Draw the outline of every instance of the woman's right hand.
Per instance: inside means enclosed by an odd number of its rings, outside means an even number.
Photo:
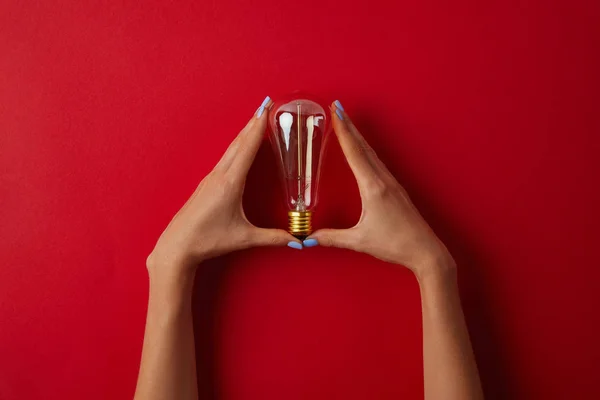
[[[454,270],[455,264],[449,252],[422,217],[411,201],[404,188],[399,184],[358,131],[338,101],[332,103],[331,110],[334,130],[357,182],[362,202],[362,214],[357,224],[353,228],[339,230],[333,229],[320,230],[311,235],[309,239],[316,239],[320,245],[350,249],[368,254],[385,261],[403,265],[412,270],[419,279],[430,272],[441,269]]]
[[[194,193],[174,217],[160,237],[154,249],[146,261],[150,275],[163,282],[169,278],[193,275],[198,264],[205,260],[234,251],[257,246],[300,246],[298,240],[285,231],[278,229],[257,228],[247,220],[242,205],[242,198],[247,175],[264,137],[271,100],[267,97],[245,127],[229,147],[219,163],[200,183]]]

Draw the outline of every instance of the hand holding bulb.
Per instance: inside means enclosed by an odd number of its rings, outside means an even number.
[[[147,265],[150,272],[170,277],[191,271],[203,260],[237,250],[258,246],[280,245],[284,246],[290,243],[301,248],[301,242],[283,230],[258,228],[247,220],[242,207],[242,195],[247,174],[263,139],[267,121],[268,108],[273,104],[268,96],[252,118],[231,144],[215,168],[202,180],[193,194],[175,216],[160,237],[154,249],[148,258]]]
[[[233,251],[256,246],[285,245],[298,249],[303,247],[300,240],[310,235],[304,242],[304,248],[318,244],[349,249],[370,254],[383,260],[405,265],[419,275],[434,261],[443,261],[444,265],[453,265],[451,256],[420,215],[404,190],[387,169],[353,124],[338,101],[331,106],[331,119],[317,103],[307,100],[297,100],[280,104],[269,112],[274,103],[267,97],[254,116],[229,147],[217,166],[204,178],[190,198],[169,224],[159,239],[147,262],[150,271],[173,274],[193,270],[201,261]],[[311,234],[310,215],[316,204],[320,164],[329,128],[329,119],[357,181],[363,205],[363,211],[358,223],[352,228],[344,230],[324,229]],[[268,117],[271,123],[271,139],[282,169],[285,195],[290,217],[290,230],[297,238],[282,230],[257,228],[246,219],[242,206],[242,194],[247,173],[261,144]]]
[[[362,202],[362,213],[358,222],[353,228],[340,230],[328,229],[319,230],[309,237],[322,245],[349,249],[369,254],[382,260],[403,265],[412,270],[419,279],[433,268],[454,269],[454,261],[445,246],[437,237],[413,204],[405,190],[396,180],[353,124],[340,103],[336,100],[331,107],[333,128],[357,182]]]

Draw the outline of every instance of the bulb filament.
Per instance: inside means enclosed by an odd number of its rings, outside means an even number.
[[[297,176],[298,184],[298,191],[297,210],[302,211],[304,210],[304,204],[302,192],[302,179],[301,175],[302,171],[302,154],[301,125],[301,107],[300,103],[297,103],[297,139],[298,161],[298,178]]]

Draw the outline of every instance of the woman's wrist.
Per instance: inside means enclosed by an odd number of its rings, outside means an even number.
[[[429,258],[416,268],[413,270],[420,286],[424,286],[432,282],[456,282],[457,271],[456,264],[453,258],[449,254],[443,254],[439,256]]]
[[[195,273],[177,274],[167,274],[160,272],[149,272],[149,306],[154,312],[158,312],[166,318],[170,318],[181,314],[191,310],[193,289],[195,277]]]
[[[156,258],[149,256],[146,264],[150,283],[150,294],[155,294],[162,293],[161,297],[172,298],[186,297],[191,294],[195,278],[196,266],[192,266],[185,263],[164,260],[160,261]]]

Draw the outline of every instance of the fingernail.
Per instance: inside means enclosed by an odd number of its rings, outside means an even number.
[[[302,244],[294,241],[290,241],[288,244],[288,247],[295,249],[302,250],[303,247]]]
[[[308,240],[304,240],[303,243],[304,247],[314,247],[319,245],[318,241],[315,239],[306,239]]]
[[[337,108],[342,109],[340,110],[345,111],[344,107],[342,105],[339,100],[335,100],[334,103],[335,104]]]
[[[343,112],[339,110],[341,109],[336,109],[335,111],[337,115],[340,120],[344,120],[344,118],[342,113]]]
[[[265,97],[265,98],[258,109],[256,113],[257,118],[260,118],[263,113],[265,109],[265,108],[270,101],[272,99],[268,96]]]

